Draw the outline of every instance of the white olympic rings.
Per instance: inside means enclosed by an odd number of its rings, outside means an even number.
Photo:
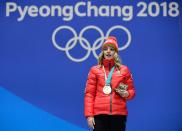
[[[119,47],[119,51],[126,49],[130,44],[131,42],[131,34],[129,30],[126,27],[119,25],[112,26],[107,32],[105,36],[104,35],[103,31],[98,27],[94,25],[91,25],[84,27],[80,32],[78,37],[77,33],[72,27],[64,25],[65,26],[60,26],[56,28],[53,32],[52,36],[52,40],[54,47],[56,47],[58,50],[65,51],[68,58],[73,61],[76,62],[81,62],[87,59],[92,51],[93,54],[95,58],[98,58],[98,55],[96,54],[96,50],[98,50],[102,45],[105,39],[110,35],[113,30],[119,29],[124,30],[128,37],[128,41],[121,47]],[[61,47],[60,44],[61,43],[57,44],[56,39],[56,35],[59,31],[63,30],[64,29],[71,31],[73,35],[73,37],[68,40],[65,47]],[[77,41],[79,41],[78,43],[80,44],[82,48],[83,48],[88,51],[87,52],[85,56],[81,58],[74,58],[74,57],[70,55],[69,51],[75,47],[77,43]],[[100,36],[100,37],[95,40],[92,47],[91,45],[87,39],[83,37],[83,35],[87,30],[91,30],[89,29],[93,29],[99,32]]]

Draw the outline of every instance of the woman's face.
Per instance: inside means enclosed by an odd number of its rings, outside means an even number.
[[[115,51],[114,47],[110,46],[106,46],[103,48],[104,58],[107,59],[112,59],[114,57]]]

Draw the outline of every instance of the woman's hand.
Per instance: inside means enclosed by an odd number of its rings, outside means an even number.
[[[87,122],[89,126],[90,127],[94,129],[95,121],[94,122],[94,117],[87,117]]]
[[[128,91],[122,91],[118,89],[116,89],[116,91],[120,96],[125,98],[129,96],[129,95]]]

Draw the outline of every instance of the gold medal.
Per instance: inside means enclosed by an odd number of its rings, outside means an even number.
[[[112,90],[110,85],[105,85],[103,88],[103,89],[104,94],[108,94],[107,95],[111,93]]]
[[[105,82],[106,84],[103,88],[103,93],[108,95],[109,94],[112,92],[112,89],[110,85],[113,72],[114,72],[115,67],[112,67],[111,72],[110,70],[108,77],[110,78],[107,78],[107,77],[104,66],[103,65],[103,69],[105,77]]]

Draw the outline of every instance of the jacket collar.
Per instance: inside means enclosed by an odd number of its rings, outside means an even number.
[[[111,70],[111,69],[115,64],[114,59],[109,60],[107,59],[103,59],[102,63],[105,69],[110,70]]]

